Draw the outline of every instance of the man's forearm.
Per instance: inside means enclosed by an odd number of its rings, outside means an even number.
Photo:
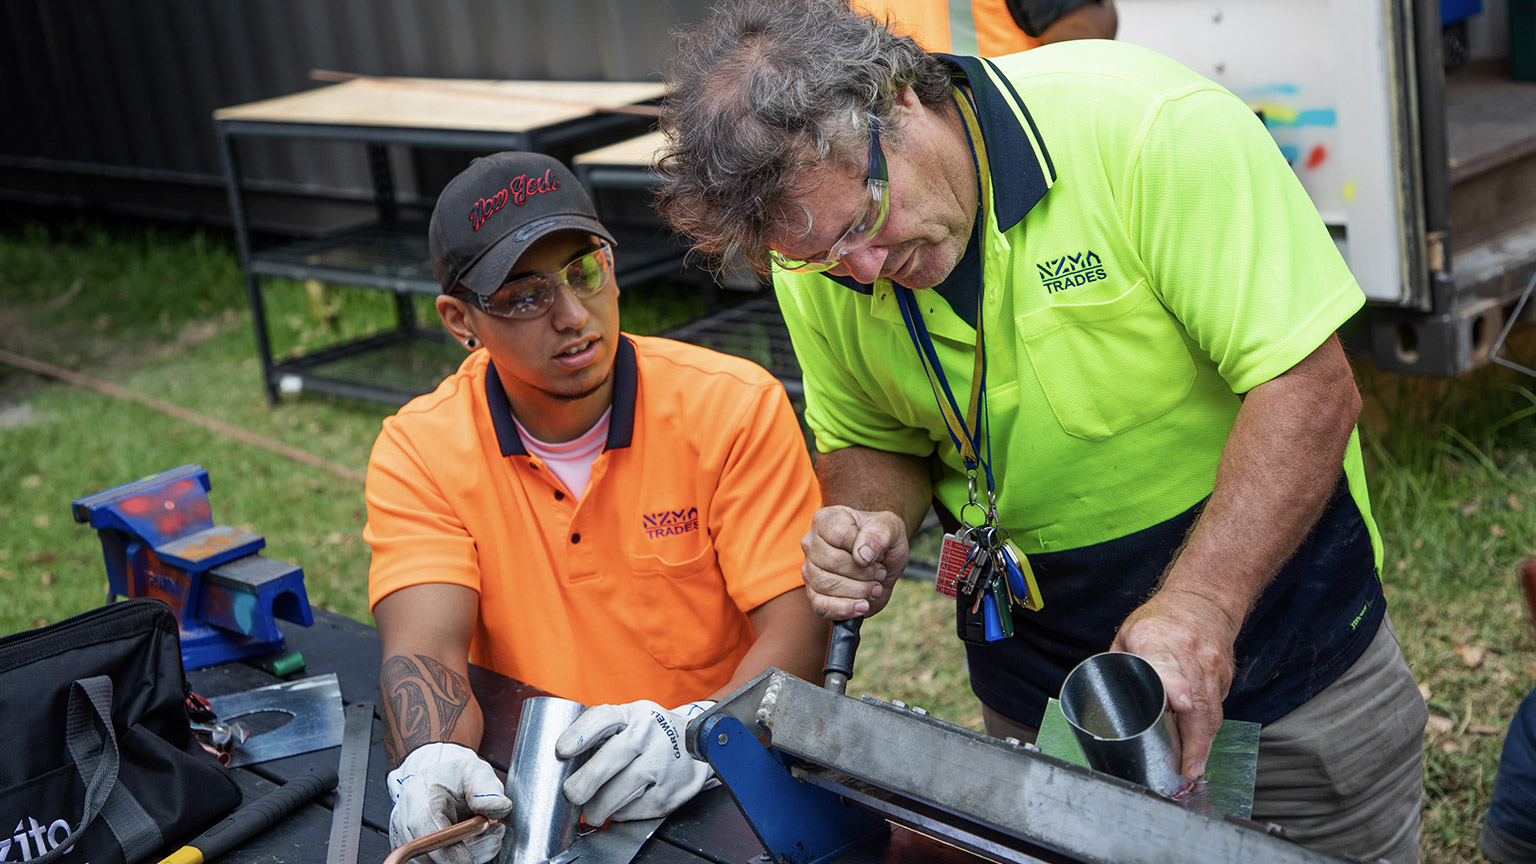
[[[1236,671],[1235,643],[1243,622],[1257,599],[1318,519],[1337,481],[1343,457],[1361,403],[1351,372],[1336,338],[1332,338],[1285,373],[1251,390],[1245,397],[1220,460],[1213,491],[1185,546],[1175,559],[1158,591],[1122,622],[1111,648],[1138,654],[1157,668],[1175,713],[1183,754],[1182,772],[1192,780],[1203,774],[1210,746],[1223,718],[1222,706]]]
[[[902,518],[909,538],[914,536],[931,505],[932,490],[927,459],[855,446],[824,454],[819,458],[816,468],[824,505],[840,505],[867,512],[890,511]]]
[[[754,644],[739,663],[730,681],[713,695],[721,699],[771,666],[779,668],[805,680],[819,680],[825,656],[828,627],[827,622],[817,617],[804,590],[794,589],[770,600],[749,612],[748,616],[754,632]]]
[[[425,744],[437,741],[452,741],[477,750],[483,730],[483,717],[465,676],[426,654],[396,654],[385,658],[381,667],[380,686],[384,736],[391,766],[396,766],[413,750]]]
[[[1163,589],[1196,593],[1217,604],[1228,614],[1234,634],[1258,597],[1315,524],[1338,481],[1344,452],[1359,413],[1360,399],[1337,339],[1331,339],[1291,370],[1247,393],[1221,458],[1212,495],[1166,579]]]

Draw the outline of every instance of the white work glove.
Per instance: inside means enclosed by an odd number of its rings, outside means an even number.
[[[556,753],[564,760],[596,748],[582,767],[570,775],[562,785],[566,798],[581,809],[587,825],[598,826],[610,818],[621,821],[655,818],[668,815],[714,781],[712,767],[691,757],[686,750],[684,740],[688,719],[714,705],[709,699],[668,710],[654,702],[643,700],[621,705],[600,705],[585,710],[556,741]]]
[[[477,815],[493,819],[504,818],[511,812],[512,802],[504,794],[504,786],[491,767],[468,748],[454,743],[433,742],[413,750],[387,778],[389,793],[394,804],[389,823],[389,835],[392,848]],[[497,823],[478,836],[427,854],[435,864],[485,864],[498,856],[506,826]]]

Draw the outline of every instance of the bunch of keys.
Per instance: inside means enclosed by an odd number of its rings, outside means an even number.
[[[957,633],[963,641],[982,645],[1011,637],[1014,632],[1013,607],[1036,611],[1044,607],[1028,558],[1013,543],[1006,531],[989,524],[974,526],[966,524],[959,531],[945,535],[942,543],[935,592],[957,599]]]

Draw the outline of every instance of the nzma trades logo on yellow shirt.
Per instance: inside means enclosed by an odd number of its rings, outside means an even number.
[[[1106,274],[1102,259],[1096,253],[1086,251],[1079,253],[1071,254],[1037,264],[1043,284],[1048,293],[1054,293],[1091,282],[1106,279]]]

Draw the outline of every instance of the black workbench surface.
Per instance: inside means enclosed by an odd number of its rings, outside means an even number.
[[[283,624],[289,649],[303,653],[307,667],[297,678],[336,673],[344,702],[371,701],[375,707],[359,858],[361,864],[381,861],[390,851],[386,830],[391,807],[384,783],[388,768],[377,706],[381,650],[374,628],[316,609],[312,628]],[[708,790],[671,816],[636,856],[636,864],[746,864],[762,854],[762,848],[725,789]],[[324,862],[330,829],[332,796],[326,795],[219,859],[220,864]],[[523,700],[545,692],[473,666],[469,679],[485,716],[485,732],[481,755],[502,772],[510,759]],[[847,864],[918,864],[977,861],[973,856],[897,827],[889,836],[850,851],[838,860]],[[340,747],[254,765],[235,771],[248,802],[316,766],[337,767]],[[278,683],[274,677],[252,664],[237,662],[187,673],[192,689],[207,698]]]

